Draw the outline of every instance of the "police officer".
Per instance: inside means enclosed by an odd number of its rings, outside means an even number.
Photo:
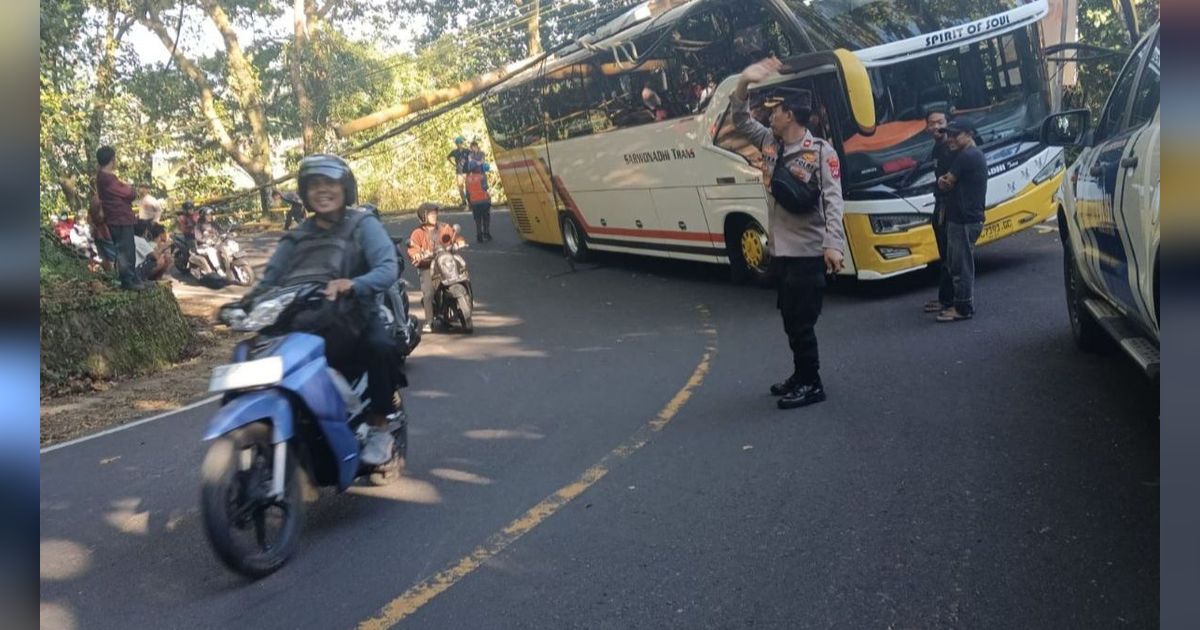
[[[313,217],[285,234],[268,263],[261,282],[252,294],[272,286],[291,286],[303,281],[320,281],[326,284],[324,292],[329,301],[349,296],[351,309],[346,318],[359,323],[357,337],[346,342],[338,332],[349,326],[326,329],[327,352],[334,367],[348,360],[362,360],[366,363],[370,400],[368,423],[370,431],[361,456],[366,465],[381,465],[391,460],[393,439],[386,429],[390,416],[397,412],[394,401],[395,387],[405,385],[403,374],[395,363],[393,342],[375,309],[376,296],[388,290],[398,280],[398,266],[395,248],[384,227],[374,215],[357,207],[357,184],[349,165],[339,157],[326,154],[306,156],[300,163],[298,177],[300,198]]]
[[[753,119],[747,104],[749,86],[766,80],[778,73],[783,64],[775,58],[768,58],[745,68],[732,98],[733,119],[738,131],[763,152],[764,182],[768,188],[768,234],[772,271],[778,282],[778,305],[793,358],[793,372],[787,379],[770,387],[781,409],[795,408],[826,400],[826,394],[819,375],[819,354],[814,327],[821,312],[826,275],[839,272],[843,265],[845,245],[839,159],[835,150],[825,140],[815,137],[806,127],[813,109],[813,93],[802,89],[789,89],[765,104],[771,109],[768,127]]]

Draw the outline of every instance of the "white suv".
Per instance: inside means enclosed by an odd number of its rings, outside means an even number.
[[[1067,111],[1047,117],[1042,129],[1042,141],[1061,146],[1077,146],[1082,152],[1067,172],[1060,189],[1059,229],[1064,247],[1064,269],[1068,312],[1075,339],[1081,349],[1094,350],[1109,336],[1154,379],[1159,370],[1159,175],[1160,125],[1159,98],[1161,73],[1159,31],[1157,23],[1141,40],[1122,68],[1095,130],[1089,131],[1087,110]]]

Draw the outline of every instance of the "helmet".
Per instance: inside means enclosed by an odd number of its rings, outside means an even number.
[[[460,135],[460,136],[455,137],[454,142],[456,145],[460,145],[466,142],[466,138]]]
[[[426,222],[427,215],[429,211],[440,211],[440,205],[430,202],[424,202],[417,209],[417,218],[422,225]]]
[[[191,212],[194,208],[194,203],[191,201],[185,201],[182,205],[182,211],[187,212]]]
[[[301,160],[298,173],[298,181],[299,193],[305,207],[311,211],[306,195],[308,179],[315,175],[322,175],[341,182],[345,192],[345,203],[347,207],[355,205],[357,201],[357,183],[352,171],[346,161],[336,155],[328,154],[316,154],[305,157]]]
[[[489,163],[485,162],[481,164],[481,169],[483,173],[487,173],[491,171]]]
[[[199,212],[202,216],[207,217],[211,216],[215,210],[210,206],[204,206],[199,209]]]

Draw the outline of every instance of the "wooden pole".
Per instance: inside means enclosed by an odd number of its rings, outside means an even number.
[[[345,138],[349,136],[407,116],[464,96],[484,91],[540,62],[547,55],[543,53],[509,64],[501,69],[462,82],[451,88],[430,90],[406,102],[359,118],[338,126],[336,132],[339,138]]]

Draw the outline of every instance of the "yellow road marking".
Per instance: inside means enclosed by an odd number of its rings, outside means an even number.
[[[701,359],[686,383],[656,416],[636,431],[629,439],[603,457],[598,463],[585,471],[574,481],[548,496],[455,563],[412,587],[386,605],[377,616],[362,622],[358,626],[359,630],[383,630],[394,626],[463,579],[562,508],[605,476],[615,462],[627,458],[646,444],[676,416],[703,382],[710,369],[712,359],[717,350],[715,329],[709,324],[710,312],[701,305],[699,309],[704,325],[702,331],[709,339]]]

